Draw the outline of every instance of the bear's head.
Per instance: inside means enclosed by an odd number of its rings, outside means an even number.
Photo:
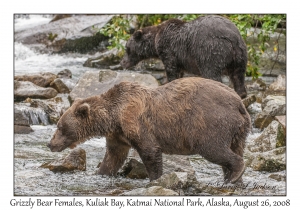
[[[57,124],[57,129],[49,144],[47,145],[51,150],[53,152],[60,152],[68,147],[73,148],[78,144],[85,141],[92,133],[91,131],[90,106],[89,104],[79,100],[77,100],[62,116],[59,120]]]
[[[124,56],[120,64],[125,69],[129,68],[136,65],[139,62],[144,59],[158,57],[155,47],[155,38],[157,31],[156,26],[151,26],[137,31],[133,33],[133,34],[129,39],[126,44],[126,51]]]

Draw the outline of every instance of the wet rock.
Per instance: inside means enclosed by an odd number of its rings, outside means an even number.
[[[276,174],[272,174],[268,176],[270,177],[269,178],[279,181],[286,181],[286,175]]]
[[[264,152],[272,150],[279,147],[285,146],[285,135],[282,130],[282,127],[279,122],[278,122],[274,120],[267,128],[265,128],[261,135],[252,142],[247,146],[250,152]]]
[[[135,66],[135,70],[140,70],[157,71],[164,71],[165,69],[164,65],[160,59],[152,58],[148,59],[146,59],[140,62]]]
[[[26,126],[30,126],[29,121],[29,119],[24,115],[23,114],[21,111],[22,110],[14,109],[14,125]]]
[[[73,16],[69,14],[58,14],[54,16],[54,18],[49,22],[53,22],[61,19],[67,18]]]
[[[242,99],[242,101],[245,107],[247,108],[248,107],[255,102],[256,102],[256,96],[254,94],[250,94],[252,95],[248,95],[245,99]]]
[[[194,168],[191,166],[189,157],[185,156],[177,155],[167,155],[163,154],[163,174],[160,178],[149,183],[147,186],[162,186],[162,187],[174,190],[182,195],[196,195],[202,192],[198,182],[196,177]]]
[[[257,91],[262,91],[266,90],[266,85],[264,81],[260,78],[256,79],[251,83],[253,84],[250,84],[246,85],[247,90],[250,91],[256,90]]]
[[[20,110],[16,109],[14,109],[14,133],[17,134],[27,134],[31,132],[33,132],[32,128],[30,127],[29,120]]]
[[[85,54],[88,53],[92,53],[100,51],[101,52],[107,49],[108,44],[109,45],[108,41],[109,37],[102,35],[104,34],[97,33],[96,34],[91,36],[78,38],[76,39],[63,39],[50,43],[46,44],[48,49],[50,48],[54,51],[60,53],[65,53],[69,52]]]
[[[120,195],[127,196],[172,196],[179,195],[178,193],[172,190],[163,188],[164,187],[158,186],[152,186],[154,187],[144,188],[138,188],[128,192],[126,192]]]
[[[61,81],[68,87],[69,91],[72,91],[75,86],[76,86],[76,82],[73,80],[69,78],[60,78]]]
[[[140,162],[135,159],[128,159],[125,164],[122,166],[121,171],[119,174],[128,178],[135,179],[144,179],[148,178],[148,174],[146,168],[143,163]]]
[[[110,69],[110,66],[120,65],[119,64],[123,56],[123,53],[117,49],[115,48],[113,49],[112,49],[103,53],[102,53],[96,57],[92,58],[90,58],[82,65],[86,67],[105,69]]]
[[[262,129],[263,128],[267,127],[275,118],[275,116],[281,115],[285,115],[286,113],[286,97],[284,96],[274,96],[270,95],[263,99],[262,104],[262,112],[256,116],[254,123],[255,127]]]
[[[254,153],[253,156],[254,157],[250,165],[251,168],[255,171],[262,171],[273,172],[282,171],[286,169],[286,149],[285,147],[281,147],[270,151],[261,153]]]
[[[50,87],[54,88],[58,93],[69,93],[70,91],[68,87],[63,83],[61,79],[58,78],[54,80],[50,85]]]
[[[29,126],[15,125],[14,126],[14,133],[17,134],[28,134],[32,132],[33,132],[32,128]]]
[[[98,71],[88,71],[83,74],[76,85],[70,93],[69,99],[72,103],[76,98],[85,98],[96,95],[99,95],[105,92],[111,88],[115,85],[123,81],[136,82],[142,85],[153,87],[157,87],[158,83],[156,79],[150,75],[135,73],[137,72],[116,72],[109,70],[102,70]]]
[[[16,42],[20,42],[24,44],[31,44],[48,43],[52,41],[48,39],[50,33],[56,36],[55,40],[61,40],[63,39],[68,40],[72,40],[77,39],[82,37],[86,37],[93,36],[95,32],[104,26],[114,15],[74,15],[74,16],[67,18],[62,19],[52,22],[34,27],[24,30],[17,32],[14,37]]]
[[[271,84],[270,85],[266,92],[267,95],[278,95],[285,96],[286,94],[286,76],[284,75],[278,75],[277,79],[276,80],[276,81]]]
[[[114,70],[122,70],[123,69],[121,65],[119,64],[113,66],[109,66],[109,69]]]
[[[70,154],[69,154],[64,158],[54,161],[50,163],[43,164],[41,167],[46,168],[54,172],[67,172],[77,170],[85,171],[86,169],[86,151],[80,148],[75,148],[77,149],[72,150]]]
[[[286,128],[286,115],[281,115],[283,116],[275,116],[275,120],[276,120],[282,125],[285,130]]]
[[[19,81],[27,81],[31,82],[36,85],[42,87],[47,87],[51,84],[50,83],[54,81],[57,77],[55,74],[48,72],[45,73],[33,74],[19,75],[14,77],[14,80]]]
[[[60,96],[58,96],[56,97],[51,99],[45,100],[33,99],[29,101],[31,107],[43,109],[46,114],[48,118],[50,124],[56,124],[62,115],[70,106],[68,100]]]
[[[65,69],[57,73],[57,77],[60,78],[72,78],[72,73],[69,69]]]
[[[57,91],[55,89],[51,88],[44,88],[36,85],[30,82],[26,81],[16,81],[15,79],[14,84],[14,100],[17,101],[21,101],[26,99],[27,98],[32,98],[47,99],[55,97],[57,95]]]
[[[179,189],[186,188],[188,185],[188,173],[186,172],[173,172],[169,174],[164,174],[158,179],[151,182],[148,186],[162,186],[162,187],[175,190],[175,189]]]

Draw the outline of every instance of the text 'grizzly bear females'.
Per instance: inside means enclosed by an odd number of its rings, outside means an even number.
[[[123,82],[115,86],[100,96],[93,96],[86,99],[78,99],[63,115],[58,122],[57,130],[48,146],[53,152],[59,152],[68,147],[72,148],[89,138],[96,136],[106,136],[106,154],[97,173],[104,175],[115,175],[124,162],[131,147],[137,150],[147,170],[150,180],[154,180],[162,176],[162,153],[185,155],[199,154],[213,163],[221,165],[224,171],[225,181],[233,183],[239,179],[244,171],[243,153],[246,137],[250,129],[250,118],[240,98],[232,89],[221,83],[211,80],[198,77],[192,77],[178,79],[157,88],[144,87],[135,83]]]
[[[168,81],[183,77],[183,72],[186,71],[202,77],[212,79],[221,82],[221,75],[228,75],[234,86],[234,88],[241,98],[245,98],[247,94],[244,84],[247,61],[247,49],[238,29],[232,22],[227,19],[220,16],[211,16],[199,17],[198,19],[188,22],[176,19],[169,20],[157,26],[146,27],[135,32],[126,43],[126,53],[121,63],[124,69],[134,66],[140,61],[147,58],[157,58],[161,59],[165,67]]]

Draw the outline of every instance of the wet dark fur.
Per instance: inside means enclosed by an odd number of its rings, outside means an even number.
[[[168,20],[160,25],[147,27],[137,31],[132,35],[126,44],[126,53],[121,63],[124,69],[135,65],[140,61],[147,58],[160,58],[164,64],[166,71],[168,81],[183,77],[184,71],[186,71],[202,77],[212,79],[221,82],[221,75],[228,75],[234,86],[235,91],[244,99],[247,95],[244,85],[245,76],[247,61],[247,48],[236,26],[229,20],[220,16],[211,16],[200,17],[194,21],[186,22],[175,19]]]
[[[191,77],[176,80],[154,89],[133,83],[125,82],[116,85],[107,92],[99,96],[95,96],[82,100],[76,100],[72,106],[64,113],[58,123],[58,129],[48,146],[53,151],[61,151],[69,146],[73,147],[78,143],[94,136],[105,136],[107,144],[106,154],[98,172],[100,174],[115,175],[124,162],[131,147],[136,149],[145,165],[151,181],[158,178],[162,175],[162,153],[186,155],[199,154],[211,162],[221,165],[224,171],[224,176],[227,181],[234,182],[238,180],[242,174],[244,169],[243,154],[246,137],[250,129],[250,118],[240,98],[233,90],[219,82],[198,77]]]

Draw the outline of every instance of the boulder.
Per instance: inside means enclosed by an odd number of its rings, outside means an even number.
[[[284,96],[274,96],[270,95],[263,99],[262,104],[262,112],[257,115],[254,122],[255,127],[262,129],[268,126],[275,118],[275,116],[281,115],[285,115],[286,113],[286,97]]]
[[[120,195],[127,196],[174,196],[179,195],[178,193],[172,190],[163,188],[164,187],[158,186],[152,186],[154,187],[144,188],[138,188],[128,192],[126,192]]]
[[[69,99],[71,103],[77,98],[85,98],[96,95],[99,95],[105,92],[117,84],[124,81],[134,82],[151,87],[157,87],[158,83],[156,79],[150,75],[145,74],[141,74],[134,72],[116,72],[109,70],[101,70],[99,71],[88,71],[83,74],[71,92],[70,91]]]
[[[60,78],[72,78],[72,73],[69,69],[65,69],[57,73],[57,77]]]
[[[151,59],[146,59],[140,62],[135,66],[135,70],[140,70],[157,71],[165,71],[165,69],[164,65],[160,59],[154,58],[149,58]]]
[[[82,65],[86,67],[87,67],[103,69],[110,69],[110,67],[114,69],[117,64],[118,66],[120,62],[123,56],[123,52],[115,48],[102,53],[97,55],[96,57],[90,58]]]
[[[167,174],[163,174],[160,178],[151,182],[148,186],[162,186],[162,187],[175,190],[178,189],[186,188],[188,185],[188,173],[186,172],[174,172]]]
[[[33,99],[27,101],[30,103],[30,107],[39,108],[43,110],[46,114],[50,124],[56,124],[62,115],[70,106],[69,101],[60,96],[57,96],[57,97],[50,99],[45,100]]]
[[[47,99],[55,97],[57,95],[57,91],[55,89],[51,88],[44,88],[36,85],[31,82],[25,81],[16,81],[15,79],[14,84],[14,100],[17,101],[21,101],[26,99],[27,98],[32,98]]]
[[[68,87],[64,84],[60,78],[58,78],[54,80],[50,85],[50,87],[54,88],[58,93],[69,93],[70,91]]]
[[[277,181],[286,181],[286,175],[278,174],[273,174],[269,175],[269,178],[273,179]]]
[[[249,95],[245,98],[241,100],[246,108],[248,107],[255,102],[256,102],[256,96],[253,94]]]
[[[247,91],[251,91],[255,90],[258,91],[262,91],[266,90],[266,85],[264,81],[260,78],[254,80],[250,83],[252,84],[247,84],[246,87]]]
[[[77,148],[73,150],[64,158],[62,158],[58,160],[56,160],[50,163],[46,163],[41,166],[43,168],[47,168],[51,171],[56,172],[67,172],[77,170],[85,171],[86,169],[86,151],[81,148]]]
[[[83,37],[88,37],[92,36],[110,20],[114,15],[75,15],[70,17],[62,19],[45,24],[37,26],[24,30],[17,32],[14,37],[16,42],[20,42],[24,44],[34,44],[45,43],[50,42],[49,38],[49,34],[54,34],[52,35],[56,37],[55,40],[63,40],[61,39],[70,40],[74,40]]]
[[[14,126],[14,133],[17,134],[28,134],[32,132],[33,132],[32,128],[29,126],[15,125]]]
[[[253,159],[250,165],[251,168],[255,171],[261,171],[274,172],[286,170],[286,147],[280,147],[267,152],[259,153],[253,153]]]
[[[285,96],[286,94],[286,76],[284,75],[278,75],[277,79],[276,80],[276,81],[271,84],[270,85],[266,92],[267,95],[278,95]]]
[[[264,129],[260,136],[256,138],[253,142],[248,143],[247,149],[251,152],[264,152],[272,150],[286,145],[286,142],[285,133],[283,133],[282,127],[279,122],[274,120],[268,127]]]
[[[135,159],[131,158],[129,159],[128,159],[122,167],[120,172],[118,173],[122,176],[124,176],[131,179],[144,179],[148,178],[148,174],[146,168],[143,163],[142,163]]]
[[[31,82],[36,85],[42,87],[47,87],[51,84],[50,83],[54,81],[57,77],[56,75],[52,73],[47,72],[45,73],[33,74],[19,75],[14,77],[14,80],[19,81],[27,81]]]
[[[31,132],[33,132],[32,128],[30,127],[29,120],[21,111],[22,110],[14,109],[14,133],[17,134],[27,134]]]

